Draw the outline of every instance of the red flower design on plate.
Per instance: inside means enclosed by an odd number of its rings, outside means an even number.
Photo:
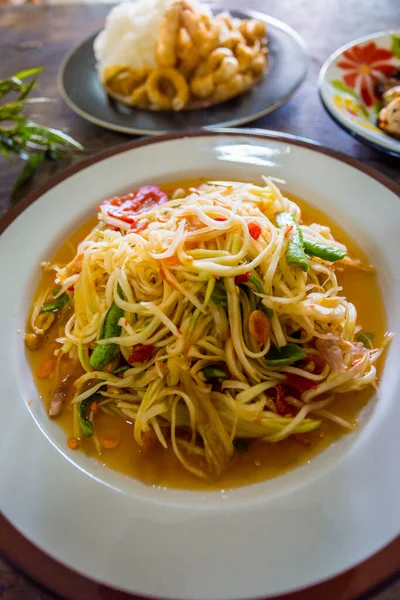
[[[377,47],[376,43],[372,41],[362,45],[357,45],[343,52],[341,59],[337,64],[338,67],[346,71],[343,77],[345,84],[352,88],[359,88],[361,96],[366,106],[371,107],[376,98],[374,89],[374,85],[377,81],[389,78],[397,70],[396,66],[390,63],[393,58],[393,53],[387,49]]]

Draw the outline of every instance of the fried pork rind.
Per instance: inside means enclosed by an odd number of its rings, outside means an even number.
[[[183,0],[178,0],[171,4],[165,12],[155,50],[158,68],[148,67],[133,69],[126,65],[117,65],[106,68],[103,74],[103,84],[110,96],[123,103],[141,108],[153,110],[170,110],[179,111],[187,109],[204,108],[230,99],[252,88],[263,76],[267,67],[266,24],[255,19],[243,20],[233,18],[227,13],[222,13],[214,17],[195,11],[192,6]]]

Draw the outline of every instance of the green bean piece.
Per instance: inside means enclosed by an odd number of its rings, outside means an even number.
[[[90,396],[80,402],[78,406],[78,421],[81,428],[83,432],[86,437],[92,437],[94,433],[94,427],[92,421],[88,418],[87,413],[89,406],[94,399]]]
[[[307,255],[314,256],[326,261],[330,262],[334,262],[342,259],[346,256],[346,252],[345,252],[333,247],[315,242],[312,242],[308,240],[304,240],[304,248]]]
[[[226,306],[227,304],[227,295],[224,283],[221,281],[217,280],[214,287],[213,291],[211,295],[211,300],[215,305],[220,306]]]
[[[266,356],[266,366],[271,367],[285,366],[290,365],[306,357],[305,351],[298,345],[290,342],[285,346],[281,348],[272,347],[269,351]]]
[[[362,343],[367,349],[371,349],[373,348],[373,344],[374,334],[367,332],[361,331],[356,337],[356,341]]]
[[[119,352],[119,348],[118,344],[111,343],[107,344],[101,344],[97,343],[90,357],[90,364],[93,369],[100,370],[109,364],[109,362],[115,358]],[[121,327],[118,323],[120,319],[124,315],[124,311],[113,302],[105,318],[102,331],[99,339],[101,340],[120,336],[121,332]]]
[[[307,272],[309,268],[307,257],[304,250],[304,242],[302,233],[300,228],[292,214],[285,212],[276,215],[276,220],[279,227],[283,227],[287,225],[293,225],[293,231],[288,244],[286,252],[286,260],[289,265],[300,265],[303,271]]]
[[[248,444],[246,440],[242,439],[235,438],[232,443],[233,443],[234,448],[240,452],[247,452],[248,450]]]
[[[66,304],[68,303],[69,299],[68,295],[64,292],[63,294],[50,303],[46,303],[42,305],[40,312],[56,312]],[[53,294],[54,296],[54,291]]]
[[[208,379],[221,378],[225,379],[229,379],[229,375],[224,371],[223,370],[216,367],[210,366],[203,368],[202,371],[206,377]]]

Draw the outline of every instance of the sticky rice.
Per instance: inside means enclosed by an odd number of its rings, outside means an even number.
[[[156,67],[155,47],[164,13],[171,0],[138,0],[134,2],[124,2],[114,7],[107,17],[104,28],[94,41],[94,48],[98,71],[101,78],[107,66],[124,65],[137,69],[145,66],[150,67]],[[208,6],[195,0],[187,2],[197,11],[211,16],[211,12]]]

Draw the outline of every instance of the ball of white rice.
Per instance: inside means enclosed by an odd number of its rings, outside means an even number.
[[[135,69],[145,66],[156,67],[155,47],[164,13],[167,7],[173,0],[137,0],[133,2],[124,2],[114,7],[107,16],[104,28],[95,39],[94,48],[99,74],[101,78],[106,66],[125,65]],[[211,16],[211,12],[208,6],[195,0],[187,0],[190,5],[197,11]]]

